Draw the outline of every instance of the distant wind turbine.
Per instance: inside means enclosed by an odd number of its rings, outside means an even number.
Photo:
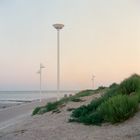
[[[94,89],[95,76],[93,74],[92,76],[92,80],[91,78],[92,82],[92,89]]]
[[[40,68],[38,72],[36,73],[40,74],[40,103],[41,101],[42,97],[41,99],[42,91],[42,69],[45,68],[40,62]]]

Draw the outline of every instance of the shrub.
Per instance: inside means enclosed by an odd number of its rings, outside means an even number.
[[[106,88],[105,86],[99,86],[97,90],[102,90]]]
[[[115,96],[119,94],[121,94],[118,90],[118,88],[120,87],[116,86],[115,87],[108,89],[108,91],[103,95],[104,101],[109,99],[111,97]]]
[[[103,118],[102,114],[98,111],[91,113],[87,118],[88,121],[83,122],[86,124],[90,124],[99,125],[103,122]]]
[[[100,97],[102,98],[99,98],[95,100],[91,101],[91,103],[87,105],[84,105],[74,110],[72,113],[70,121],[73,122],[71,121],[76,122],[80,122],[86,124],[93,124],[97,125],[101,124],[101,123],[103,120],[102,114],[101,113],[96,111],[99,105],[104,101],[104,97]]]
[[[55,110],[59,107],[58,106],[62,104],[62,102],[58,101],[54,102],[50,102],[46,104],[48,105],[40,107],[36,107],[33,112],[32,115],[41,114],[43,114],[50,111]]]
[[[113,83],[108,87],[111,88],[115,88],[119,86],[117,83]]]
[[[40,107],[37,107],[33,110],[32,115],[34,115],[38,114],[38,113],[40,109]]]
[[[136,112],[138,108],[138,100],[137,96],[130,96],[130,97],[126,95],[118,95],[116,96],[111,98],[105,102],[101,104],[97,110],[104,116],[104,120],[108,122],[114,123],[121,122],[125,120],[134,115],[135,111]]]
[[[49,102],[46,106],[46,112],[47,112],[57,109],[60,104],[57,100],[56,102],[51,102],[53,103]]]
[[[79,118],[81,116],[86,116],[89,111],[87,108],[88,107],[84,105],[78,108],[73,111],[71,117],[75,118]]]
[[[140,76],[136,74],[133,75],[121,82],[120,87],[119,85],[119,89],[121,93],[129,95],[130,94],[134,92],[136,92],[140,91]]]
[[[78,108],[73,111],[71,117],[77,121],[79,121],[79,119],[81,123],[84,117],[85,120],[85,117],[94,112],[95,112],[98,107],[105,101],[110,97],[111,97],[109,90],[107,95],[106,93],[104,96],[103,96],[99,98],[95,99],[90,102],[90,104],[86,105],[84,105]]]
[[[104,102],[105,98],[103,97],[105,96],[98,98],[91,101],[90,104],[87,105],[88,110],[95,111],[99,105],[103,102]]]
[[[93,124],[98,125],[105,121],[105,122],[109,122],[114,123],[123,121],[134,115],[138,108],[138,96],[129,96],[120,94],[115,96],[107,98],[102,97],[92,101],[89,105],[86,106],[84,105],[74,110],[72,113],[70,121],[81,122],[79,123],[89,124]]]
[[[100,125],[103,121],[103,118],[101,113],[99,112],[92,112],[94,113],[83,115],[81,115],[77,118],[73,118],[69,119],[69,122],[78,122],[83,123],[87,125],[94,125],[92,124],[96,125]]]
[[[140,92],[138,92],[134,95],[137,96],[139,104],[140,102]]]
[[[92,101],[91,102],[90,104],[86,105],[84,105],[78,108],[73,111],[71,117],[76,118],[78,118],[82,116],[85,116],[91,113],[92,112],[96,111],[97,107],[104,101],[104,97],[103,97],[96,99]]]
[[[41,107],[37,114],[45,114],[43,113],[48,112],[46,107]]]
[[[76,97],[80,97],[89,96],[95,93],[95,91],[93,90],[84,90],[74,95]]]

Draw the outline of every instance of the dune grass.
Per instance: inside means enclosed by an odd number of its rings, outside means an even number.
[[[58,101],[52,102],[47,103],[45,106],[35,108],[33,112],[32,111],[32,115],[41,114],[43,114],[47,112],[59,109],[59,107],[60,107],[65,104],[69,102],[80,102],[83,101],[79,98],[81,97],[90,96],[98,92],[99,92],[99,88],[98,90],[86,90],[79,92],[76,94],[72,96],[66,97],[63,98]]]
[[[96,90],[88,90],[82,91],[72,96],[66,97],[63,98],[58,101],[53,102],[49,103],[44,106],[35,108],[35,109],[32,114],[33,115],[39,114],[43,114],[50,111],[53,111],[58,110],[55,112],[59,112],[59,109],[64,105],[69,102],[78,102],[82,101],[81,98],[82,97],[86,96],[90,96],[99,92],[101,93],[103,91],[105,92],[101,97],[93,100],[87,105],[83,105],[80,107],[76,109],[72,110],[72,112],[71,116],[69,120],[71,122],[76,122],[83,123],[89,125],[100,125],[105,122],[115,123],[122,122],[133,116],[137,111],[140,100],[140,76],[136,74],[135,74],[124,80],[119,84],[114,83],[107,88],[99,88]]]
[[[91,102],[90,104],[82,106],[72,111],[71,117],[69,121],[72,122],[78,122],[91,125],[91,124],[98,125],[99,125],[104,122],[109,122],[114,123],[121,122],[125,120],[134,115],[138,108],[138,102],[140,102],[140,76],[136,74],[135,74],[122,81],[119,85],[117,84],[116,83],[111,85],[103,96],[99,98],[92,101]]]
[[[114,123],[121,122],[125,120],[134,115],[138,108],[138,100],[137,96],[134,96],[134,95],[130,97],[131,96],[123,95],[119,95],[115,96],[111,98],[105,102],[101,104],[97,110],[98,113],[99,111],[101,115],[102,115],[105,122],[109,122]]]
[[[121,93],[129,95],[129,94],[136,93],[140,91],[140,76],[136,74],[133,75],[121,82],[120,87],[119,85],[119,90]]]

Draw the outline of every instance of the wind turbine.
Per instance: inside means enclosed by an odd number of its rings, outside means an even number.
[[[92,80],[91,78],[92,82],[92,89],[94,89],[95,76],[93,74],[92,76]]]
[[[38,72],[37,72],[40,76],[40,103],[42,98],[42,96],[41,98],[42,94],[42,69],[45,68],[40,62],[40,68]]]

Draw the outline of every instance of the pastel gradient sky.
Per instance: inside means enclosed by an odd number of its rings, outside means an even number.
[[[39,75],[35,74],[38,70],[41,61],[46,67],[43,71],[43,89],[56,89],[56,54],[57,50],[56,41],[56,31],[51,25],[55,23],[62,23],[66,25],[61,32],[61,89],[82,89],[91,88],[91,77],[93,73],[96,76],[95,81],[95,86],[97,87],[102,85],[107,86],[113,82],[119,82],[123,79],[134,73],[140,74],[140,0],[0,0],[0,90],[37,90],[39,87]]]

